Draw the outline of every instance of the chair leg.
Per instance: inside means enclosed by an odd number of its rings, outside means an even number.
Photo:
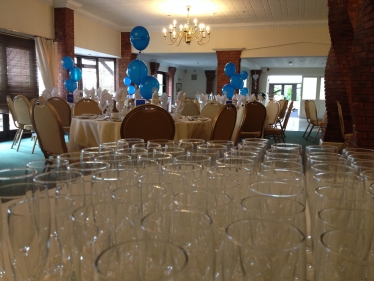
[[[22,139],[23,133],[23,131],[25,130],[21,129],[19,140],[18,142],[17,151],[19,150],[20,144]]]
[[[34,142],[32,150],[32,155],[34,152],[34,151],[36,144],[37,140],[37,136],[34,136]]]
[[[19,136],[20,130],[20,128],[18,128],[14,137],[13,142],[11,148],[12,150],[13,148],[13,146],[17,144]]]
[[[307,139],[308,139],[312,131],[313,131],[314,126],[313,124],[306,138]]]
[[[308,123],[308,125],[303,135],[304,138],[305,136],[305,135],[307,132],[310,125],[310,123]]]
[[[316,133],[316,134],[313,139],[313,141],[314,143],[318,135],[321,130],[321,127],[319,127]]]

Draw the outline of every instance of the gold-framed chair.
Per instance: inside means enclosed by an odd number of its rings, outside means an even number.
[[[306,139],[308,139],[311,133],[316,126],[318,129],[313,139],[313,143],[315,141],[318,134],[326,125],[326,121],[327,115],[325,111],[324,118],[322,119],[318,119],[317,107],[316,106],[314,101],[310,100],[306,103],[309,113],[309,120],[311,127],[307,136]]]
[[[241,106],[237,109],[237,116],[236,121],[232,135],[232,137],[231,139],[234,143],[234,145],[237,145],[239,140],[241,126],[242,126],[243,121],[245,113],[245,109],[246,109],[245,105]]]
[[[283,124],[282,124],[281,128],[275,127],[270,127],[264,128],[264,138],[269,138],[269,139],[273,138],[274,142],[281,142],[281,141],[285,142],[285,133],[290,115],[293,107],[293,101],[291,101],[284,118]]]
[[[279,126],[282,130],[283,124],[282,124],[285,118],[286,114],[286,113],[288,106],[289,101],[284,99],[278,101],[280,106],[280,109],[277,121],[277,127],[279,124]]]
[[[17,130],[12,143],[11,148],[11,150],[16,143],[17,145],[18,140],[20,135],[21,129],[18,123],[18,118],[14,108],[14,106],[12,98],[8,95],[6,95],[6,99],[10,114],[11,114],[13,121],[14,125],[17,129]]]
[[[203,117],[209,118],[212,120],[212,124],[216,117],[219,113],[223,106],[222,104],[215,102],[211,101],[213,102],[208,102],[202,109],[200,115]]]
[[[127,114],[121,124],[120,133],[122,139],[127,138],[141,138],[146,142],[153,139],[166,139],[173,140],[175,133],[175,124],[173,119],[169,113],[164,109],[156,105],[150,104],[144,104],[136,107]]]
[[[345,130],[344,117],[341,105],[339,101],[337,101],[337,105],[338,109],[339,119],[341,132],[344,142],[339,152],[341,152],[344,148],[349,147],[349,145],[353,136],[353,134],[349,133],[347,134]]]
[[[262,138],[266,119],[267,113],[266,107],[261,103],[256,101],[252,101],[245,105],[245,110],[242,123],[240,130],[239,137],[242,138]]]
[[[308,124],[303,135],[304,138],[306,134],[307,133],[310,126],[311,125],[310,118],[309,109],[309,105],[308,107],[309,100],[305,100],[304,103],[304,107],[306,115],[306,119]]]
[[[34,129],[32,122],[30,108],[30,103],[28,99],[23,95],[18,95],[13,98],[14,109],[16,113],[18,120],[18,124],[21,130],[20,130],[18,143],[17,147],[17,151],[18,151],[20,146],[24,130],[31,131],[35,130]],[[34,150],[36,145],[37,139],[35,135],[34,134],[32,140],[33,138],[34,143],[33,144],[32,153],[34,153]]]
[[[51,156],[55,157],[60,154],[66,153],[68,152],[66,144],[64,137],[63,125],[59,115],[55,109],[50,103],[38,100],[34,103],[32,113],[32,122],[37,135],[40,147],[46,159]]]
[[[184,107],[182,111],[181,110],[181,115],[186,116],[196,116],[200,115],[200,110],[196,104],[195,102],[190,99],[185,99],[184,103]]]
[[[99,107],[97,102],[91,99],[89,99],[85,98],[80,100],[75,104],[74,108],[74,112],[73,115],[75,116],[79,116],[83,114],[102,114],[102,112]]]
[[[232,135],[234,130],[237,118],[237,110],[234,104],[225,104],[221,109],[221,110],[213,122],[213,128],[211,134],[210,140],[230,140],[232,139]]]
[[[278,123],[278,118],[280,110],[280,103],[277,101],[271,101],[266,105],[267,124],[265,124],[265,128],[270,127],[276,127],[277,121]]]
[[[69,104],[68,104],[66,100],[59,97],[52,97],[47,100],[47,101],[56,111],[58,113],[63,125],[63,128],[64,132],[69,132],[70,128],[71,120],[72,116],[71,115],[71,108]]]

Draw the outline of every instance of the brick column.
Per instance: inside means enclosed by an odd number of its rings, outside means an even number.
[[[220,51],[216,51],[217,59],[218,63],[217,70],[217,79],[216,83],[217,87],[217,94],[222,94],[222,88],[225,84],[229,84],[230,83],[230,79],[224,72],[224,68],[227,63],[230,62],[234,63],[236,67],[236,72],[240,74],[240,70],[241,54],[242,50],[224,50]]]
[[[169,77],[168,82],[167,93],[171,98],[171,103],[174,103],[174,94],[173,96],[174,90],[174,79],[175,73],[177,69],[174,67],[168,67],[168,75]]]
[[[329,0],[328,4],[329,8],[329,29],[332,44],[329,53],[325,70],[325,85],[320,85],[325,87],[326,102],[326,106],[328,122],[326,129],[322,137],[324,141],[330,141],[341,142],[343,141],[340,127],[339,118],[336,101],[341,103],[343,111],[346,131],[352,131],[351,104],[352,99],[351,84],[351,69],[352,47],[361,0],[351,0],[347,1]]]
[[[126,73],[128,65],[132,60],[136,59],[138,54],[132,53],[131,52],[130,32],[121,32],[121,58],[118,58],[116,62],[116,88],[121,87],[125,87],[123,80],[127,75]]]
[[[216,71],[214,70],[206,70],[205,73],[207,79],[206,84],[206,94],[214,93],[213,92],[213,86],[214,80],[216,76]]]
[[[150,62],[150,71],[151,69],[150,75],[156,77],[157,77],[157,74],[160,64],[156,62]]]
[[[61,97],[65,98],[68,93],[64,86],[64,82],[69,78],[69,72],[65,69],[63,67],[61,63],[63,57],[68,56],[74,59],[74,10],[67,8],[54,8],[54,21],[55,37],[55,41],[58,42],[58,59],[59,63],[58,68],[58,91]]]
[[[374,6],[374,0],[362,0],[361,8],[358,17],[356,30],[353,43],[351,67],[352,76],[352,104],[353,116],[355,123],[354,136],[352,141],[354,145],[361,147],[374,148],[374,74],[374,62],[372,58],[374,49],[374,33],[372,32],[374,24],[374,16],[373,12]]]

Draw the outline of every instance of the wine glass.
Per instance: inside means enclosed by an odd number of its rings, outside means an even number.
[[[114,101],[113,99],[109,99],[107,100],[106,101],[106,102],[108,114],[110,116],[113,111],[114,105]]]
[[[107,106],[105,101],[101,101],[101,99],[98,103],[98,105],[101,111],[103,116],[104,116],[104,112]]]

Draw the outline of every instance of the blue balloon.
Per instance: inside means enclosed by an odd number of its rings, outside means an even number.
[[[68,78],[70,79],[67,79],[64,83],[65,88],[69,91],[68,92],[72,93],[77,89],[77,85],[76,80],[75,82],[72,78]]]
[[[249,92],[248,88],[244,87],[241,89],[240,90],[240,94],[244,96],[248,94]]]
[[[73,67],[70,71],[70,78],[77,82],[78,81],[82,78],[82,73],[81,69],[77,67]]]
[[[244,85],[244,82],[240,74],[235,74],[231,76],[230,80],[230,84],[236,89],[242,89]]]
[[[236,67],[234,63],[230,62],[226,64],[224,68],[224,71],[227,76],[230,77],[235,74],[236,71]]]
[[[148,69],[146,64],[142,61],[137,59],[130,62],[127,69],[127,74],[130,78],[133,83],[137,85],[139,85],[141,84],[143,79],[148,75]]]
[[[129,87],[128,85],[127,92],[131,95],[135,93],[135,87],[133,85],[130,85]]]
[[[131,79],[129,77],[125,77],[123,81],[124,81],[124,83],[126,86],[130,86],[131,84]]]
[[[148,76],[143,79],[142,84],[140,84],[140,93],[144,99],[151,99],[154,91],[158,91],[159,89],[159,83],[157,79],[155,77],[151,76]]]
[[[130,41],[133,47],[138,50],[141,51],[145,49],[148,45],[150,41],[150,36],[148,30],[141,26],[135,26],[130,33]]]
[[[248,72],[246,71],[242,71],[240,74],[243,80],[246,80],[248,77]]]
[[[61,62],[63,67],[67,70],[69,70],[67,71],[71,70],[74,65],[74,62],[72,58],[68,56],[65,56],[62,60]]]
[[[223,86],[222,89],[222,94],[226,94],[227,98],[231,99],[233,97],[235,90],[233,86],[229,84],[227,84]]]

